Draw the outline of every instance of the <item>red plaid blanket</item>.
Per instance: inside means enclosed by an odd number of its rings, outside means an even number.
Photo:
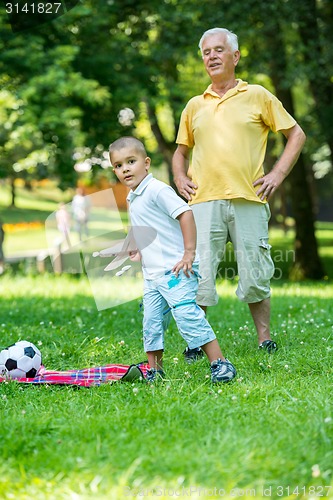
[[[99,367],[88,368],[76,370],[60,371],[47,371],[43,365],[35,378],[25,378],[15,379],[17,382],[35,384],[51,384],[74,385],[87,387],[94,386],[98,386],[102,384],[117,381],[127,381],[131,382],[136,380],[145,379],[147,369],[150,367],[146,362],[135,365],[129,365],[111,364]],[[0,382],[5,382],[9,380],[0,376]]]

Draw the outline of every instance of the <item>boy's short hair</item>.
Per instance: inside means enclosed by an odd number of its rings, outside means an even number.
[[[129,147],[133,147],[137,152],[143,154],[146,158],[147,154],[144,144],[141,141],[134,137],[130,136],[125,136],[116,140],[112,143],[110,144],[109,148],[109,152],[110,156],[114,151],[117,151],[121,149]]]

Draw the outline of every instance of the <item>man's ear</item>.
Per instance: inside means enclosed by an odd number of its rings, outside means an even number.
[[[238,50],[234,52],[234,63],[235,67],[236,67],[240,59],[241,55],[239,50]]]

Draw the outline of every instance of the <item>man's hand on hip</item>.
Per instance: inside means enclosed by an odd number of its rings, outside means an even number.
[[[185,198],[186,200],[191,201],[192,197],[196,194],[195,190],[196,190],[198,186],[194,183],[192,181],[189,177],[185,176],[175,178],[175,183],[177,187],[179,194]]]
[[[266,199],[268,200],[278,188],[284,180],[285,176],[281,173],[273,169],[273,170],[266,175],[256,180],[253,184],[254,187],[259,186],[261,187],[256,191],[257,196],[263,201]]]

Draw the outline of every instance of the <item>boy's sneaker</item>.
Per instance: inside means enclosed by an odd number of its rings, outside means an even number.
[[[231,362],[227,358],[224,362],[219,358],[211,363],[211,379],[213,383],[222,382],[228,382],[235,378],[237,372],[235,368]]]
[[[156,370],[155,368],[151,368],[146,371],[146,381],[150,383],[152,383],[156,381],[156,379],[163,379],[165,376],[163,370]]]
[[[189,365],[190,364],[200,359],[204,356],[204,352],[203,351],[200,347],[192,349],[191,349],[188,347],[187,346],[183,353],[186,361]]]
[[[260,350],[263,350],[270,354],[277,351],[278,349],[277,343],[271,340],[266,340],[260,344],[259,347]]]

